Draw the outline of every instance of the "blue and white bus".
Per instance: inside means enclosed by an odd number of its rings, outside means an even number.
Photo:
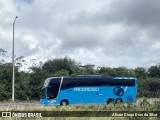
[[[58,105],[79,104],[90,104],[101,103],[122,102],[124,103],[129,102],[136,102],[137,86],[137,79],[133,77],[116,77],[96,76],[76,76],[74,77],[67,76],[63,77],[54,77],[46,79],[42,89],[42,96],[40,102],[44,105]]]

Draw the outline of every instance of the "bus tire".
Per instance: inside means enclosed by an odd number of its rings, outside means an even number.
[[[61,100],[60,105],[65,106],[67,106],[69,104],[68,100],[64,99],[65,100]]]
[[[113,98],[109,98],[107,102],[107,104],[110,104],[115,102]]]
[[[122,103],[122,99],[121,98],[117,98],[116,101],[117,104]]]

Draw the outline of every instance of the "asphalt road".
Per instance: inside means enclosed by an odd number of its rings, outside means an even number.
[[[39,103],[34,102],[32,103],[0,103],[0,108],[8,108],[6,107],[10,108],[13,107],[11,108],[16,107],[34,107],[43,106]]]

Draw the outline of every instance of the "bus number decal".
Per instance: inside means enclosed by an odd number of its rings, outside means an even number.
[[[113,91],[115,95],[119,96],[123,96],[124,94],[124,90],[120,87],[115,87]]]

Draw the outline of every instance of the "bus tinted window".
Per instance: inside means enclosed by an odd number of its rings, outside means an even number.
[[[97,78],[87,77],[89,78],[85,77],[81,78],[83,77],[74,78],[76,77],[71,77],[69,78],[64,78],[62,86],[61,90],[62,89],[73,88],[73,87],[82,86],[135,86],[135,79],[115,79],[104,77]]]
[[[135,86],[135,80],[133,79],[110,79],[112,80],[107,80],[107,85],[110,86]]]
[[[64,78],[62,86],[62,90],[64,88],[70,88],[80,86],[98,86],[96,84],[99,82],[95,81],[93,84],[93,79],[85,78],[77,77],[79,78],[72,77],[70,78]]]
[[[59,78],[54,78],[50,80],[49,85],[47,88],[47,95],[48,99],[53,99],[57,97],[59,91],[60,83],[61,79]]]

